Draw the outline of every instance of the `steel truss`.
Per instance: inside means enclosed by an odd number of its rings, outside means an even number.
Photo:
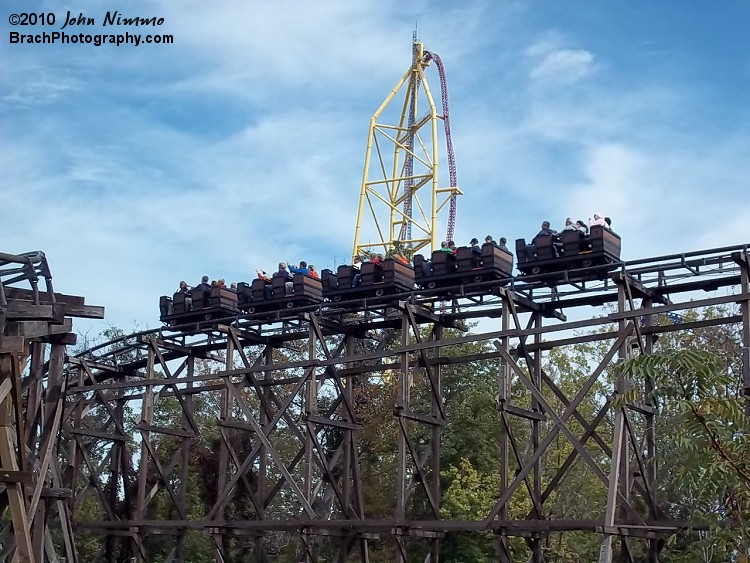
[[[372,549],[390,548],[394,561],[439,561],[440,541],[450,532],[495,532],[499,561],[515,560],[510,538],[522,537],[534,563],[544,561],[543,540],[552,533],[581,530],[601,535],[600,561],[635,561],[635,549],[648,552],[648,561],[657,562],[664,539],[685,526],[662,515],[655,488],[657,408],[650,396],[651,381],[642,382],[638,400],[626,404],[617,400],[637,382],[610,379],[612,365],[634,353],[650,353],[659,333],[725,324],[741,325],[743,344],[743,387],[750,396],[750,270],[746,246],[628,263],[601,283],[551,286],[543,279],[492,286],[471,299],[456,299],[449,312],[439,313],[412,298],[342,313],[342,304],[262,323],[248,316],[194,335],[155,330],[128,336],[68,360],[58,467],[51,468],[70,492],[65,502],[78,542],[90,535],[104,537],[97,561],[151,561],[157,550],[166,561],[184,561],[195,538],[211,542],[216,561],[225,561],[230,548],[244,548],[248,560],[270,561],[286,541],[301,561],[369,561]],[[443,394],[442,376],[451,365],[489,361],[496,365],[500,484],[497,501],[482,520],[442,520],[440,476],[441,432],[451,414]],[[362,448],[363,408],[385,380],[396,382],[393,413],[397,436],[390,514],[375,514],[365,498]],[[586,519],[548,519],[548,505],[575,465],[585,466],[608,500]],[[571,345],[605,341],[607,350],[574,395],[567,395],[545,369],[545,353]],[[655,321],[663,313],[737,303],[740,311],[726,317],[665,325]],[[554,442],[563,438],[572,448],[549,481],[541,478]],[[212,499],[197,499],[189,480],[193,468],[217,493]],[[584,307],[613,303],[617,310],[599,317],[568,321],[563,312],[587,316]],[[456,345],[487,342],[492,348],[470,355],[448,354]],[[470,318],[485,319],[477,333],[459,335],[453,330]],[[599,396],[599,409],[592,419],[581,414],[581,404]],[[690,300],[696,291],[727,288],[725,295]],[[511,511],[511,500],[525,499],[530,509],[522,515]],[[215,417],[197,416],[199,402],[212,404]],[[152,518],[156,510],[172,515],[170,520]],[[594,328],[601,331],[582,335],[573,331]]]
[[[462,193],[456,183],[456,168],[451,137],[445,71],[439,56],[424,50],[423,43],[414,40],[411,65],[374,113],[370,120],[354,237],[353,257],[370,251],[387,254],[398,243],[411,253],[426,249],[432,251],[438,247],[438,216],[448,203],[448,234],[452,236],[456,211],[456,197]],[[440,120],[444,126],[450,186],[440,187],[438,183],[439,153],[438,138]],[[441,85],[442,115],[438,111],[424,71],[433,60],[437,68]],[[399,105],[396,98],[402,95],[404,100]],[[388,216],[388,224],[382,220]]]

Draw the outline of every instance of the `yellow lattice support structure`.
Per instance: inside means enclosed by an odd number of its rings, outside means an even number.
[[[439,215],[454,194],[461,194],[457,187],[440,188],[438,182],[438,145],[439,129],[444,116],[439,114],[424,71],[430,63],[430,57],[425,55],[422,43],[414,41],[412,64],[371,118],[368,137],[354,239],[353,257],[368,252],[387,252],[397,241],[412,252],[425,248],[431,250],[438,246],[439,238],[437,231]],[[399,96],[403,96],[398,119],[388,123],[388,110],[397,105]]]

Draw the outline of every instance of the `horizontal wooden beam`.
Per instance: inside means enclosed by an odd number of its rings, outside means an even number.
[[[84,297],[54,293],[55,298],[53,302],[47,293],[40,291],[38,294],[39,302],[39,306],[54,306],[60,309],[63,316],[98,319],[104,318],[104,307],[90,305],[86,305]],[[34,294],[32,290],[8,287],[5,290],[6,298],[11,306],[14,303],[22,303],[28,305],[34,306]]]
[[[330,426],[348,429],[353,430],[359,430],[362,426],[348,421],[347,421],[311,415],[306,415],[303,419],[309,422],[326,426]]]
[[[41,304],[37,305],[31,302],[14,300],[8,302],[6,314],[6,322],[21,321],[30,320],[28,321],[38,320],[52,322],[58,324],[62,324],[65,316],[63,306],[55,304]]]
[[[2,470],[4,471],[0,471],[0,482],[5,483],[21,483],[27,485],[31,485],[32,481],[32,472],[26,471],[6,471]]]
[[[61,345],[75,345],[77,342],[77,334],[68,332],[63,334],[53,334],[43,337],[41,337],[40,341],[47,343]]]
[[[254,433],[254,428],[249,424],[239,421],[235,419],[218,419],[217,424],[222,427],[235,429],[243,431],[250,433]],[[220,387],[223,388],[223,385]]]
[[[109,433],[90,430],[78,429],[72,429],[71,432],[78,435],[91,437],[101,439],[116,441],[127,441],[128,439],[126,436],[118,434],[113,434]]]
[[[48,322],[40,320],[31,320],[12,322],[6,327],[6,334],[14,336],[22,336],[28,338],[36,338],[56,334],[64,334],[72,331],[72,318],[65,318],[61,324],[51,324]]]
[[[76,521],[75,529],[108,534],[117,529],[122,531],[135,528],[159,530],[206,529],[219,531],[238,530],[262,530],[313,533],[320,530],[347,530],[354,534],[369,532],[384,532],[390,534],[396,529],[400,530],[401,535],[409,535],[410,530],[422,534],[427,531],[440,532],[478,532],[491,530],[508,535],[531,532],[589,531],[596,532],[602,529],[604,524],[603,520],[580,520],[574,519],[552,520],[494,520],[488,523],[481,521],[437,520],[349,520],[301,519],[271,520],[266,519],[229,521],[215,520],[133,520],[111,521]],[[643,525],[615,524],[617,529],[635,531],[655,530],[667,534],[683,531],[688,523],[684,521],[655,520],[647,522]],[[689,526],[694,530],[709,529],[707,524],[697,522]]]
[[[105,315],[105,309],[103,306],[83,305],[80,306],[66,305],[64,307],[65,315],[80,318],[99,319],[103,319]]]
[[[73,498],[73,493],[71,489],[65,488],[43,488],[41,492],[41,497],[48,499],[68,499]]]
[[[19,355],[24,354],[24,338],[16,336],[4,336],[0,335],[0,354],[10,354]]]
[[[34,294],[32,290],[28,289],[11,287],[6,287],[5,290],[6,298],[9,300],[21,300],[34,302]],[[85,302],[85,298],[80,296],[67,295],[59,293],[54,293],[54,302],[73,305],[83,305]],[[41,290],[38,292],[40,303],[52,304],[52,301],[47,293]]]
[[[147,425],[145,424],[138,424],[134,427],[143,432],[152,432],[161,434],[165,434],[174,436],[186,438],[195,438],[196,436],[194,432],[188,431],[181,429],[175,429],[163,427]]]

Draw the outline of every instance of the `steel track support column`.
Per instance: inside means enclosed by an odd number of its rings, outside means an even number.
[[[150,432],[141,430],[141,444],[138,479],[138,492],[136,504],[137,539],[139,546],[135,557],[137,563],[149,563],[143,559],[142,554],[146,553],[144,542],[144,531],[140,524],[146,517],[149,453],[147,442],[150,438]],[[143,394],[140,418],[141,423],[149,426],[153,424],[154,404],[154,386],[150,384],[145,387]],[[149,345],[146,369],[146,380],[151,381],[155,379],[154,367],[155,363],[155,353],[153,347]]]
[[[406,504],[408,496],[407,488],[408,480],[407,463],[408,447],[406,433],[410,422],[405,418],[403,428],[399,430],[398,445],[398,460],[396,501],[395,514],[397,523],[403,522],[406,518]],[[399,377],[399,389],[396,407],[396,416],[400,417],[402,412],[410,410],[411,374],[408,352],[402,352],[400,360],[401,366]],[[398,534],[398,527],[394,532],[398,550],[396,557],[397,563],[406,563],[404,535]],[[409,319],[406,311],[402,309],[401,338],[401,346],[406,347],[409,342]]]

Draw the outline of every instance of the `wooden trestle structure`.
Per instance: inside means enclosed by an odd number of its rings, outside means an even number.
[[[60,528],[66,561],[78,561],[74,545],[90,534],[105,538],[97,560],[149,562],[156,537],[167,561],[187,560],[191,533],[211,540],[215,561],[222,561],[232,542],[245,541],[248,561],[271,561],[275,554],[271,538],[283,535],[294,541],[299,561],[320,561],[323,547],[339,562],[368,562],[373,543],[392,545],[395,561],[440,561],[440,540],[448,531],[496,532],[498,560],[511,561],[508,537],[524,537],[533,562],[543,562],[542,541],[548,533],[582,530],[602,535],[600,561],[633,560],[633,545],[639,542],[655,563],[664,539],[685,524],[664,518],[654,486],[657,477],[655,429],[659,419],[646,382],[638,401],[623,406],[615,399],[633,384],[622,379],[610,383],[611,366],[636,350],[648,355],[658,334],[724,324],[741,325],[744,349],[742,375],[745,394],[750,395],[750,272],[747,245],[628,262],[599,282],[547,284],[543,278],[452,289],[475,293],[440,311],[445,294],[400,296],[281,312],[273,320],[252,315],[213,324],[210,330],[179,331],[168,328],[134,334],[67,359],[64,374],[62,345],[52,343],[48,363],[41,354],[42,341],[31,343],[31,363],[23,380],[26,454],[14,460],[20,469],[28,461],[34,495],[16,493],[23,479],[9,474],[7,453],[3,456],[4,483],[15,523],[23,523],[23,509],[34,524],[15,533],[19,553],[47,551],[47,529]],[[441,430],[449,413],[440,380],[447,365],[492,361],[496,371],[500,485],[495,506],[481,520],[465,521],[440,519]],[[373,515],[363,495],[360,454],[362,387],[386,380],[398,382],[392,413],[398,427],[391,516]],[[574,464],[584,464],[608,494],[595,519],[545,519],[545,504]],[[607,342],[607,353],[572,397],[565,394],[543,368],[548,350],[593,341]],[[656,322],[660,314],[733,303],[736,310],[723,318],[668,324]],[[552,443],[562,436],[573,448],[552,479],[543,484],[540,472]],[[188,483],[190,467],[198,467],[216,495],[197,504]],[[468,356],[445,353],[453,346],[471,342],[491,342],[490,350]],[[530,512],[524,518],[510,517],[508,506],[515,494],[529,499]],[[591,420],[582,415],[578,406],[598,391],[601,408]],[[212,420],[196,416],[196,403],[210,397],[217,399]],[[205,468],[197,453],[207,440],[217,452],[217,463]],[[20,365],[4,363],[2,390],[9,373],[15,374],[14,396],[18,398]],[[480,319],[479,332],[460,334],[453,330],[469,319]],[[531,444],[519,443],[513,430],[519,422],[527,428]],[[591,308],[613,303],[614,312],[591,318]],[[150,517],[156,504],[173,519],[156,521]],[[695,297],[696,292],[723,289],[719,295]],[[574,331],[595,328],[602,330],[584,336]],[[56,451],[58,427],[64,438]],[[606,418],[615,430],[602,431]],[[417,516],[413,508],[417,497],[421,508]],[[43,503],[57,503],[56,512]]]
[[[72,331],[72,317],[104,318],[104,308],[85,305],[84,298],[54,293],[51,275],[44,252],[32,252],[19,255],[0,253],[0,513],[3,517],[0,533],[0,560],[24,563],[56,560],[56,549],[48,521],[53,520],[62,533],[64,554],[70,562],[75,560],[75,549],[69,509],[72,491],[65,483],[64,469],[59,462],[57,446],[59,433],[64,420],[64,407],[67,382],[63,370],[67,345],[76,343],[76,336]],[[46,283],[43,291],[39,287],[40,278]]]

